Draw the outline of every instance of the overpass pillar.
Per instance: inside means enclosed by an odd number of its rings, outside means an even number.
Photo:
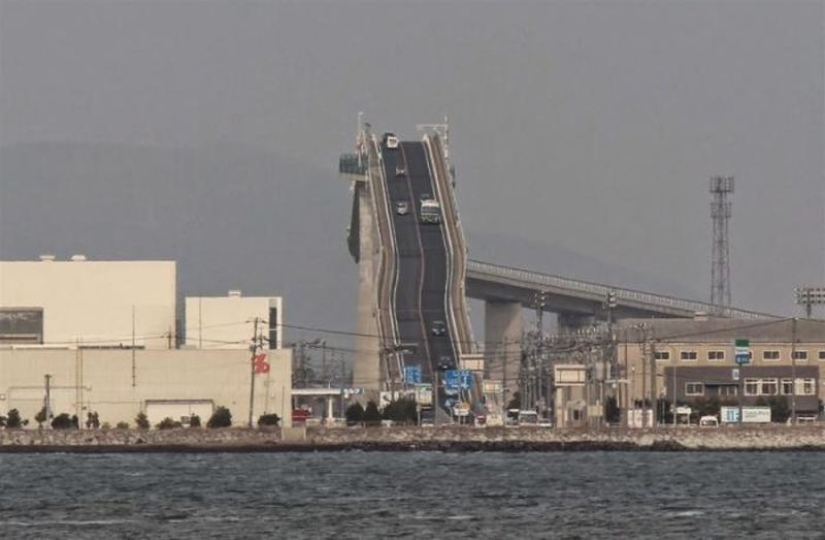
[[[500,380],[505,391],[505,407],[514,392],[518,389],[518,380],[521,361],[522,337],[524,322],[521,302],[486,300],[485,305],[485,370],[487,379]]]
[[[561,334],[572,333],[584,327],[593,325],[595,318],[591,315],[584,315],[575,313],[563,312],[558,314],[558,333]]]
[[[369,193],[364,184],[358,183],[354,196],[358,198],[360,228],[359,241],[359,260],[358,265],[359,277],[357,335],[354,340],[356,352],[353,364],[353,386],[363,388],[370,396],[379,390],[381,375],[376,307],[377,303],[377,287],[375,225],[372,213]]]

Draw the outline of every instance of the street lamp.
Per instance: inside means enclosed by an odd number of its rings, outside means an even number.
[[[825,287],[795,287],[794,290],[795,302],[799,305],[804,305],[806,310],[806,317],[811,319],[812,313],[812,305],[825,305]]]

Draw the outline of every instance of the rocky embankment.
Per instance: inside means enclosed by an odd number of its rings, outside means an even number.
[[[590,430],[559,430],[544,428],[465,428],[450,427],[428,428],[295,428],[282,430],[277,428],[253,429],[237,428],[215,429],[130,430],[0,430],[0,452],[232,452],[339,451],[354,450],[377,451],[575,451],[591,450],[638,451],[825,450],[825,427],[815,426],[766,426],[765,427],[667,428],[640,430],[614,429]]]

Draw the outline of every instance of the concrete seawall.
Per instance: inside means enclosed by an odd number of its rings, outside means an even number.
[[[380,451],[566,451],[586,450],[651,451],[813,450],[825,451],[825,428],[818,426],[769,426],[765,427],[679,428],[668,428],[645,430],[558,430],[542,428],[490,428],[482,429],[449,427],[429,428],[297,428],[282,430],[277,428],[257,429],[233,428],[221,429],[125,430],[0,430],[0,452],[228,452],[251,451],[261,452],[369,450]]]

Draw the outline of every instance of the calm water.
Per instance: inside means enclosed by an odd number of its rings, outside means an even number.
[[[0,455],[0,538],[291,538],[684,538],[689,537],[824,538],[825,530],[825,453],[532,453],[518,454],[370,453],[354,452],[303,454],[222,454]]]

